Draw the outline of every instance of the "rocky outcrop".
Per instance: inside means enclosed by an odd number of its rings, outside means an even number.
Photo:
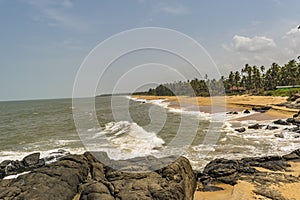
[[[193,195],[196,188],[196,178],[188,160],[184,157],[180,157],[169,165],[155,171],[149,171],[150,167],[146,170],[146,165],[140,166],[132,166],[138,160],[145,164],[147,159],[157,160],[153,163],[159,164],[168,159],[142,158],[136,158],[132,160],[117,161],[109,160],[105,153],[94,154],[88,152],[82,155],[70,155],[62,158],[58,161],[33,170],[29,173],[18,177],[14,179],[0,181],[0,199],[10,200],[11,199],[76,199],[84,200],[101,199],[150,199],[193,199]],[[95,158],[99,156],[107,162],[118,166],[124,170],[117,170],[103,164]],[[146,171],[140,171],[142,168]],[[125,167],[128,171],[124,171]]]
[[[43,166],[47,163],[51,163],[60,158],[70,154],[70,153],[62,149],[55,152],[51,152],[48,156],[44,158],[40,158],[40,154],[39,152],[35,153],[33,153],[25,157],[20,161],[16,160],[6,160],[0,163],[0,179],[4,178],[5,176],[14,175],[24,172],[30,171],[33,169],[39,168]]]
[[[292,153],[282,156],[253,157],[236,160],[221,159],[217,159],[212,161],[204,168],[203,172],[196,173],[199,182],[198,186],[198,190],[203,191],[210,191],[223,190],[223,188],[217,187],[214,185],[218,183],[223,183],[233,185],[237,184],[238,181],[246,181],[254,185],[255,189],[254,193],[267,197],[271,199],[283,199],[277,191],[272,192],[271,185],[274,185],[290,183],[300,182],[300,178],[292,175],[283,173],[286,172],[291,165],[288,163],[291,161],[296,162],[300,162],[300,149],[292,152]]]

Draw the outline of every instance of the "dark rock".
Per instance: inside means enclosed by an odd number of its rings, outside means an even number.
[[[203,187],[198,189],[198,191],[207,192],[211,192],[225,190],[222,188],[217,186],[211,185],[204,185]]]
[[[291,102],[295,101],[300,98],[300,94],[295,94],[291,95],[288,99],[288,101],[293,101]]]
[[[25,166],[31,166],[35,165],[39,163],[40,155],[40,153],[34,153],[32,154],[31,154],[23,158],[23,160],[22,160]]]
[[[243,113],[248,114],[251,112],[247,109],[246,110],[245,109]]]
[[[281,133],[277,134],[274,134],[274,136],[280,138],[284,138],[284,135]]]
[[[279,128],[277,126],[273,126],[269,125],[265,128],[268,130],[274,130]]]
[[[279,119],[280,120],[277,120],[273,122],[274,124],[283,125],[289,125],[289,123],[283,120]]]
[[[230,112],[225,113],[227,114],[238,114],[238,112],[234,111],[230,111]]]
[[[267,111],[273,107],[267,106],[264,107],[253,107],[252,110],[258,112],[263,113]]]
[[[300,126],[300,119],[294,119],[293,125],[295,125]]]
[[[293,118],[289,118],[285,121],[289,123],[294,123],[295,121],[295,119]]]
[[[295,114],[294,113],[293,118],[295,118],[299,117],[299,114]]]
[[[214,178],[219,177],[231,175],[237,172],[238,164],[238,162],[233,160],[221,159],[218,159],[211,161],[204,169],[203,173],[207,174],[212,177]]]
[[[31,173],[22,175],[15,179],[0,181],[0,199],[8,200],[13,199],[71,199],[79,199],[83,200],[88,199],[152,199],[193,199],[194,192],[196,188],[196,178],[187,158],[180,157],[168,165],[156,171],[138,172],[133,173],[116,170],[99,162],[94,156],[98,154],[88,152],[83,155],[72,155],[66,156],[55,162],[33,170]],[[154,157],[149,157],[150,160],[154,160]],[[136,158],[136,160],[142,160],[142,158]],[[5,166],[10,166],[12,162],[7,165]],[[128,161],[129,164],[134,161]],[[97,155],[105,155],[100,153]],[[110,161],[112,163],[117,161]]]
[[[288,130],[292,132],[296,132],[299,131],[299,127],[297,126],[298,127],[289,128]]]
[[[248,129],[260,129],[264,126],[259,124],[256,124],[248,126]]]
[[[242,133],[240,132],[245,132],[247,130],[243,127],[239,128],[236,128],[235,131],[239,132]]]

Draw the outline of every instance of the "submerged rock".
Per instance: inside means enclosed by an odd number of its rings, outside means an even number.
[[[255,124],[253,125],[248,126],[248,129],[260,129],[265,125]]]
[[[268,125],[266,128],[268,130],[274,130],[279,128],[280,127]]]
[[[251,112],[247,109],[246,110],[245,109],[243,113],[248,114]]]
[[[284,138],[284,135],[281,133],[277,134],[274,134],[274,136],[280,138]]]
[[[279,119],[280,120],[277,120],[273,122],[274,124],[283,125],[287,125],[291,124],[283,120]]]
[[[239,132],[242,133],[240,132],[245,132],[247,130],[243,127],[239,128],[236,128],[235,131]]]

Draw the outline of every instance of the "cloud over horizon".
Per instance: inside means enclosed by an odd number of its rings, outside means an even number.
[[[235,35],[232,40],[232,44],[231,44],[234,49],[238,51],[242,51],[255,52],[267,50],[274,48],[277,46],[273,39],[269,38],[265,36],[255,36],[252,38],[247,37],[243,36]]]

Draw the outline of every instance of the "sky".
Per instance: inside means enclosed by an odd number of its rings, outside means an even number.
[[[71,0],[0,0],[0,101],[28,99],[65,98],[71,97],[76,76],[84,60],[97,45],[113,35],[131,29],[147,27],[158,27],[170,29],[180,32],[196,40],[207,52],[221,73],[225,75],[232,70],[238,70],[246,64],[269,67],[273,62],[283,64],[292,59],[296,59],[300,52],[300,32],[297,28],[300,24],[300,0],[253,0],[249,1],[231,0],[222,1],[214,0],[206,1],[202,0],[188,1],[129,0],[125,1]],[[131,61],[143,58],[149,58],[140,72],[136,72],[135,76],[129,75],[127,79],[128,88],[136,88],[144,86],[142,82],[134,83],[144,79],[155,82],[164,81],[174,81],[180,79],[179,75],[168,75],[169,71],[147,63],[156,57],[156,53],[144,51],[126,59],[119,59],[111,68],[110,72],[99,83],[103,93],[110,91],[104,88],[115,84],[112,79],[116,73],[123,71],[126,75],[126,70],[121,69],[124,65],[137,64]],[[155,61],[156,62],[162,58],[174,59],[163,53]],[[209,67],[205,63],[196,63],[201,68]],[[127,92],[124,84],[118,92]],[[119,74],[117,81],[127,78]],[[187,70],[186,66],[182,64],[181,70]],[[113,47],[109,51],[114,52]],[[194,78],[192,76],[183,78]]]

